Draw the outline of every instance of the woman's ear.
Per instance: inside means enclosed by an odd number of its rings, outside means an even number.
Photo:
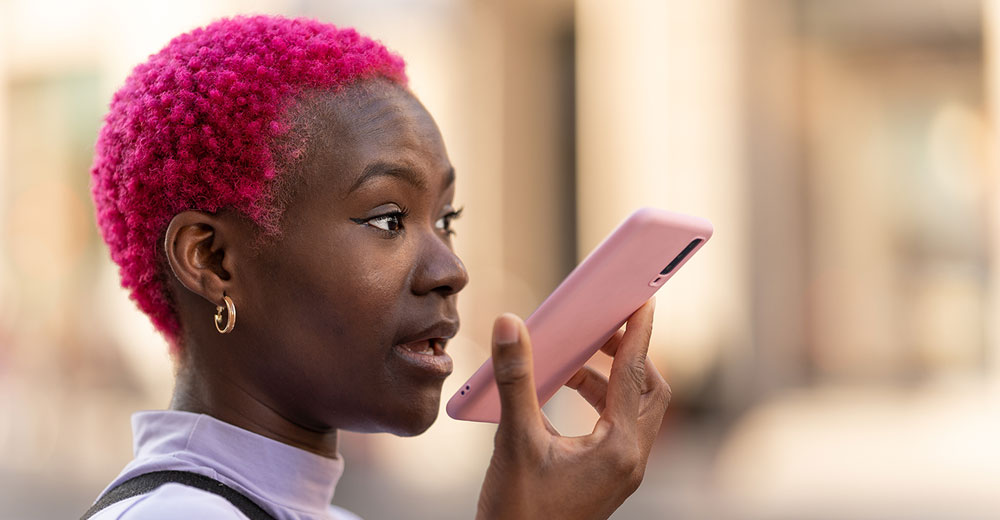
[[[185,211],[173,217],[165,233],[164,248],[170,268],[175,278],[188,290],[203,297],[214,305],[218,305],[222,300],[224,294],[232,294],[231,281],[235,252],[230,249],[234,242],[234,237],[237,232],[231,219],[199,211]]]

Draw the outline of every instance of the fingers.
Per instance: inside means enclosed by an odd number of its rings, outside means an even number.
[[[670,402],[671,394],[670,386],[664,379],[651,360],[647,358],[645,370],[646,374],[645,388],[642,397],[642,407],[638,420],[639,445],[644,459],[648,457],[660,429],[664,415]]]
[[[617,425],[627,426],[635,425],[639,414],[640,396],[646,381],[646,360],[652,328],[652,323],[655,300],[651,298],[627,320],[626,330],[618,346],[609,377],[605,411],[601,418],[608,420]]]
[[[541,415],[533,380],[533,365],[530,338],[522,321],[515,315],[506,313],[496,319],[493,330],[492,353],[493,366],[501,403],[501,413],[500,428],[542,428]]]
[[[671,390],[669,385],[652,361],[647,356],[645,367],[645,374],[644,385],[641,394],[646,395],[653,392],[660,391],[664,392],[663,396],[665,399],[664,406],[669,403],[671,396]]]
[[[619,328],[602,346],[600,350],[609,356],[614,357],[624,335],[625,331]]]
[[[671,397],[671,390],[669,385],[651,360],[647,357],[645,363],[645,379],[640,394],[640,409],[637,423],[641,449],[644,456],[648,454],[657,435]],[[598,370],[584,365],[565,385],[574,389],[592,405],[599,414],[604,414],[608,385],[608,379]]]
[[[575,390],[591,404],[600,415],[605,408],[608,383],[608,378],[601,372],[585,364],[565,385]],[[600,350],[609,356],[614,357],[624,335],[625,330],[619,329],[603,344]],[[661,377],[657,371],[655,374],[647,374],[647,380],[651,377]],[[644,388],[650,388],[647,384]]]
[[[605,407],[608,384],[607,378],[597,370],[589,366],[585,365],[573,375],[566,384],[566,386],[575,390],[589,403],[594,407],[598,414],[602,414]]]
[[[671,388],[650,359],[646,358],[645,381],[640,394],[639,428],[640,432],[652,430],[654,437],[671,398]],[[566,386],[577,391],[599,414],[603,413],[606,403],[608,380],[600,371],[592,367],[585,365],[567,381]]]

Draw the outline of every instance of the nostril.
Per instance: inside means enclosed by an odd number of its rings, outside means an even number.
[[[458,291],[455,291],[453,287],[449,285],[443,285],[445,286],[440,286],[435,289],[438,292],[442,293],[447,296],[447,295],[451,295],[456,293]]]

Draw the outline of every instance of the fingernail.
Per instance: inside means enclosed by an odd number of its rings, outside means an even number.
[[[502,316],[497,322],[494,329],[494,335],[493,339],[495,344],[510,344],[518,341],[519,331],[519,326],[514,318],[507,316]]]

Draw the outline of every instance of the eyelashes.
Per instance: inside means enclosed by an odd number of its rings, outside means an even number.
[[[390,237],[398,236],[405,228],[405,222],[409,214],[409,210],[404,207],[383,214],[368,218],[353,218],[349,219],[356,223],[369,226],[376,229]],[[461,216],[465,207],[447,213],[434,222],[435,228],[449,236],[455,235],[455,231],[451,227],[452,222]]]
[[[392,212],[374,217],[366,221],[367,224],[380,230],[391,233],[396,234],[402,231],[404,219],[409,215],[409,211],[405,207]]]
[[[436,228],[444,231],[447,235],[451,236],[455,235],[455,231],[451,227],[451,223],[455,220],[461,217],[464,207],[455,210],[448,213],[435,222],[435,226]]]

